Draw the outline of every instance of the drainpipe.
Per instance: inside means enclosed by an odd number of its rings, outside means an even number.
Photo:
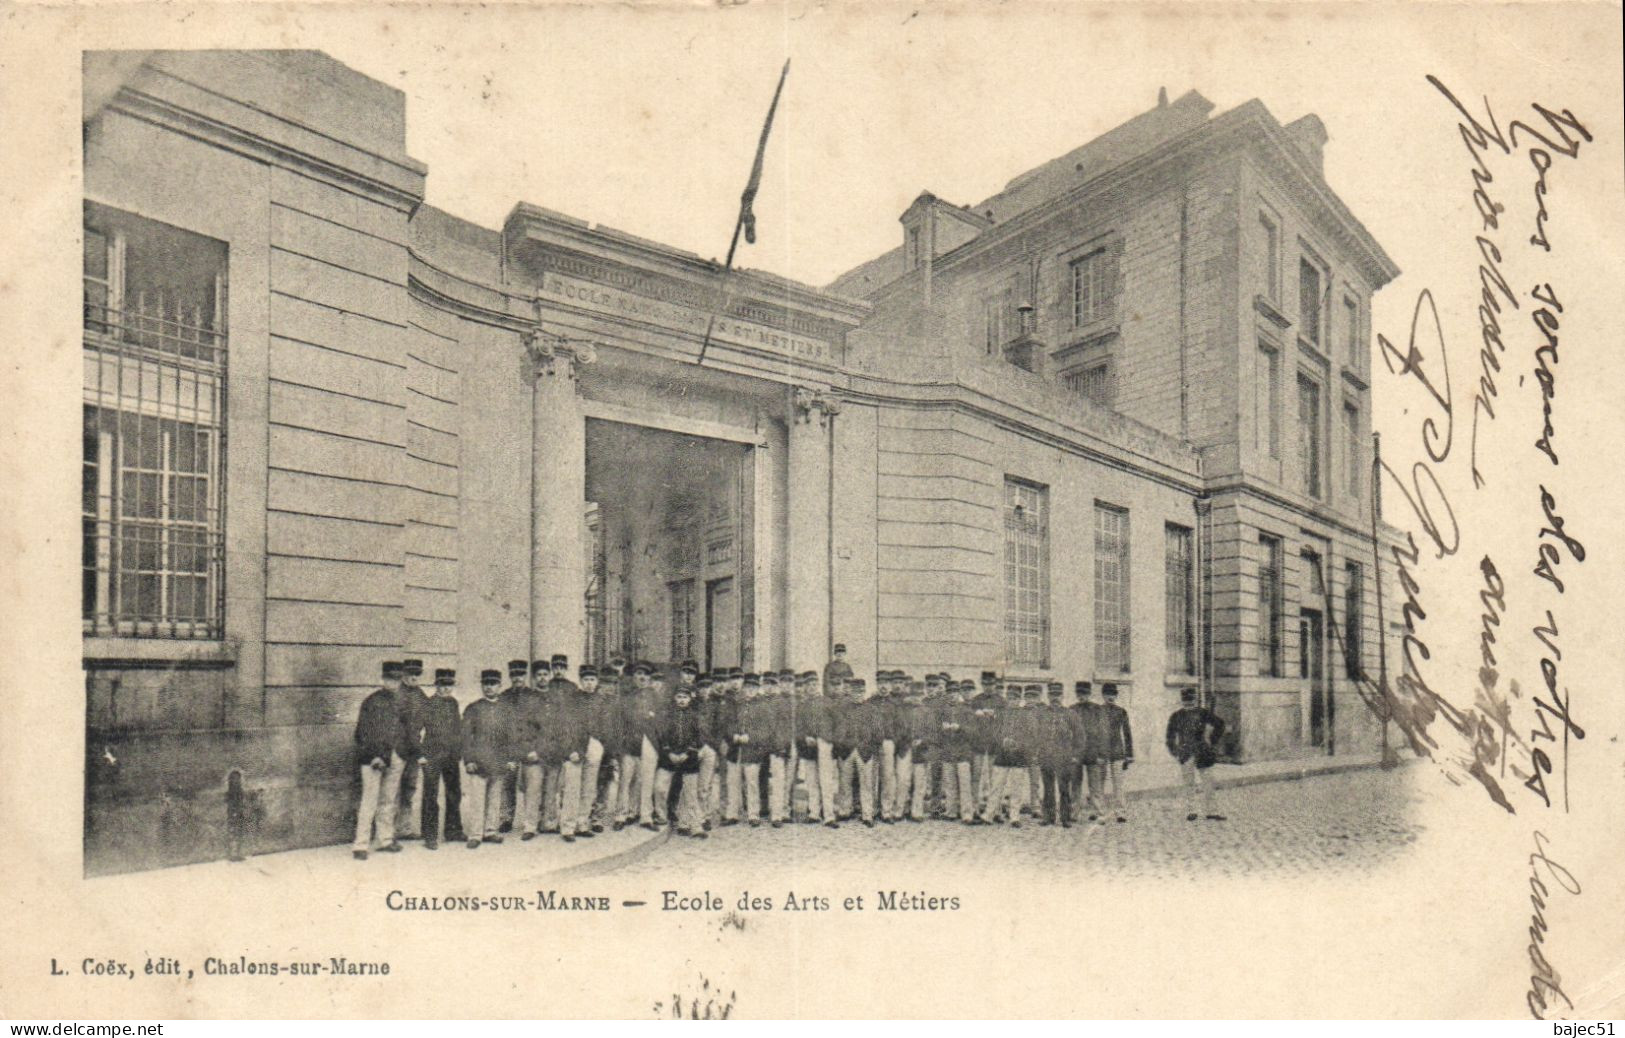
[[[1187,277],[1189,186],[1188,182],[1183,188],[1180,203],[1179,256],[1178,281],[1179,308],[1178,315],[1179,403],[1180,439],[1189,441],[1188,404],[1187,346]]]

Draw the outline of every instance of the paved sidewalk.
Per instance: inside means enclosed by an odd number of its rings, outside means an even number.
[[[1240,787],[1265,782],[1297,781],[1305,778],[1377,768],[1381,766],[1381,753],[1340,756],[1329,756],[1319,753],[1283,759],[1234,764],[1218,763],[1211,770],[1215,787],[1220,789]],[[1136,800],[1178,796],[1183,789],[1179,765],[1164,753],[1162,759],[1147,763],[1136,761],[1126,772],[1127,798]]]

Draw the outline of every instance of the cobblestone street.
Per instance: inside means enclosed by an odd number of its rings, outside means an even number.
[[[797,866],[831,872],[868,872],[887,859],[956,870],[1073,869],[1136,876],[1198,870],[1234,876],[1262,870],[1301,873],[1374,866],[1417,839],[1420,829],[1411,822],[1415,768],[1394,771],[1370,770],[1219,790],[1218,804],[1228,821],[1186,821],[1183,799],[1166,797],[1131,801],[1128,824],[1045,827],[1027,818],[1019,829],[942,822],[879,824],[871,831],[858,822],[844,822],[838,831],[811,825],[751,828],[743,825],[724,828],[703,840],[674,836],[652,853],[609,873],[616,877],[768,871],[793,861]]]

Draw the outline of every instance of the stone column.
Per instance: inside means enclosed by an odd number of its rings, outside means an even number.
[[[788,504],[786,664],[797,671],[820,668],[828,661],[830,646],[830,524],[832,503],[830,493],[830,427],[838,408],[832,397],[798,388],[793,396],[788,436]]]
[[[582,662],[586,576],[585,497],[585,422],[575,374],[577,364],[590,362],[592,354],[588,347],[571,348],[536,333],[526,338],[533,374],[531,599],[531,645],[533,659],[560,652],[568,655],[573,668]]]

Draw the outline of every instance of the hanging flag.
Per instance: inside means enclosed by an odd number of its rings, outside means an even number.
[[[754,244],[756,240],[753,204],[760,185],[766,148],[777,108],[790,65],[788,58],[782,70],[762,129],[749,178],[741,197],[741,206],[722,275],[720,298],[725,300],[727,282],[732,271],[741,231],[748,243]],[[696,362],[703,363],[718,314],[713,308]]]

